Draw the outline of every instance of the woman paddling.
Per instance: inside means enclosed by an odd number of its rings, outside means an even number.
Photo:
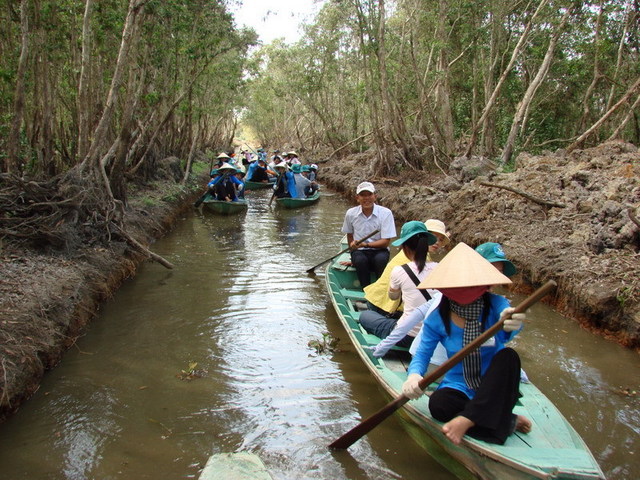
[[[455,444],[459,444],[465,434],[492,443],[502,444],[515,429],[528,434],[532,424],[527,418],[511,413],[519,397],[520,359],[515,350],[503,346],[521,329],[525,314],[513,314],[507,298],[489,292],[491,285],[508,284],[512,282],[478,253],[465,244],[460,242],[418,287],[438,289],[443,296],[438,306],[425,319],[420,344],[408,369],[408,377],[402,389],[404,395],[413,399],[423,395],[418,383],[427,369],[429,362],[438,342],[443,344],[450,358],[472,340],[501,319],[506,318],[502,330],[446,373],[437,390],[429,398],[429,409],[435,419],[445,423],[442,428],[443,433]]]

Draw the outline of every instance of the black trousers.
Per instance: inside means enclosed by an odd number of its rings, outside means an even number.
[[[430,397],[429,406],[432,416],[442,422],[447,422],[456,417],[461,415],[473,421],[475,425],[466,433],[475,438],[491,443],[504,444],[508,436],[514,431],[516,418],[512,411],[519,397],[519,387],[521,363],[518,354],[512,348],[504,348],[495,355],[487,371],[484,375],[473,399],[469,399],[463,392],[450,388],[437,389]]]
[[[351,259],[352,263],[355,268],[362,289],[363,288],[371,283],[371,273],[374,273],[378,279],[382,274],[389,260],[390,253],[388,249],[375,249],[356,250],[351,252]]]

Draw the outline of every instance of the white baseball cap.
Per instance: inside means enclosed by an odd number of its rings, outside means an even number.
[[[363,191],[369,191],[367,192],[375,193],[375,189],[374,185],[370,182],[365,181],[359,184],[356,189],[356,194],[360,194]]]

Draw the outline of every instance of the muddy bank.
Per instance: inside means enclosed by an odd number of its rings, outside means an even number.
[[[538,286],[550,278],[559,283],[554,304],[559,310],[576,319],[584,326],[632,348],[640,349],[640,227],[637,223],[640,200],[640,154],[635,146],[622,143],[608,143],[595,148],[565,154],[561,151],[538,156],[520,154],[514,173],[500,173],[495,165],[483,159],[456,159],[448,170],[430,173],[408,171],[392,178],[375,178],[369,172],[370,155],[365,153],[348,158],[321,163],[320,181],[352,198],[357,184],[364,180],[373,181],[378,191],[379,203],[392,209],[398,223],[416,219],[439,218],[446,222],[456,242],[462,241],[474,247],[486,241],[499,241],[519,269],[514,288],[526,289],[529,285]]]
[[[86,245],[76,251],[46,254],[8,244],[1,245],[0,254],[0,422],[12,413],[37,390],[44,372],[56,365],[68,348],[72,348],[83,329],[96,313],[101,303],[112,295],[125,280],[133,276],[141,263],[148,260],[146,256],[123,242],[111,242],[108,247],[101,245]],[[201,189],[202,179],[196,179],[187,187],[180,186],[170,175],[145,186],[130,187],[127,228],[130,235],[146,247],[153,251],[153,242],[167,233],[185,210],[192,208],[193,200]]]

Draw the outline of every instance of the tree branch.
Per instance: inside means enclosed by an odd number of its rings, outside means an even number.
[[[549,207],[566,208],[565,204],[544,200],[517,189],[508,186],[496,184],[488,182],[480,181],[479,184],[484,186],[498,188],[507,190],[512,192],[538,204]]]

